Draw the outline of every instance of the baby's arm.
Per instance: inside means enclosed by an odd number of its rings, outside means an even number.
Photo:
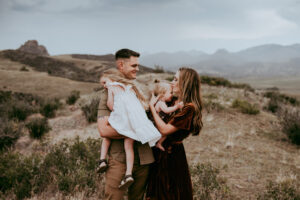
[[[164,113],[168,114],[173,112],[177,110],[180,106],[179,104],[173,105],[175,106],[168,107],[165,102],[160,102],[160,108]]]

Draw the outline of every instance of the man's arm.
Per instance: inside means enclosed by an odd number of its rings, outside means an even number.
[[[98,117],[97,124],[98,130],[99,132],[101,137],[104,137],[112,139],[121,139],[125,138],[125,137],[117,133],[117,131],[111,127],[108,121],[108,116],[103,117],[99,118]]]
[[[102,90],[100,94],[100,99],[98,109],[98,114],[97,125],[98,131],[101,137],[106,137],[112,139],[120,139],[124,138],[124,137],[118,134],[115,129],[112,128],[109,124],[107,119],[110,114],[110,110],[108,109],[107,104],[108,95],[107,90]]]

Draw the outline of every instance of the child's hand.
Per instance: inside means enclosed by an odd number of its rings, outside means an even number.
[[[179,109],[183,108],[184,105],[182,101],[177,104],[178,108],[181,108]]]
[[[165,150],[161,143],[158,142],[156,145],[156,147],[160,149],[161,151],[165,151]]]

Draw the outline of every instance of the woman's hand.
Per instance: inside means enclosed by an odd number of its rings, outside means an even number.
[[[159,96],[155,96],[153,92],[149,103],[150,108],[151,106],[155,107],[154,106],[157,102],[159,98]]]

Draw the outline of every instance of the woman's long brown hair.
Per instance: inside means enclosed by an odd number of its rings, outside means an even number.
[[[180,92],[179,100],[180,99],[182,100],[184,104],[189,103],[193,103],[193,104],[195,108],[195,112],[192,124],[193,126],[192,135],[198,135],[200,132],[203,126],[202,117],[202,107],[203,109],[201,94],[200,89],[201,91],[201,84],[200,77],[196,71],[193,69],[184,67],[179,69],[180,74],[179,75],[179,80],[178,84]]]

